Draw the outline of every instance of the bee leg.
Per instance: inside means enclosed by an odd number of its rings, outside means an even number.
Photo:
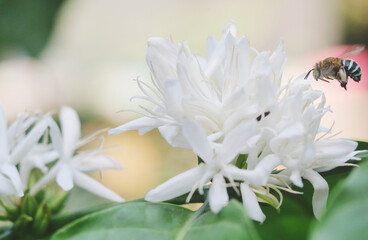
[[[326,79],[322,78],[320,80],[324,81],[328,83],[330,82]]]

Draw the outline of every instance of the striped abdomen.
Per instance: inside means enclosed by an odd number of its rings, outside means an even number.
[[[359,82],[361,78],[361,69],[359,65],[354,61],[350,59],[343,59],[342,61],[342,65],[343,65],[348,76],[354,80],[354,81]]]

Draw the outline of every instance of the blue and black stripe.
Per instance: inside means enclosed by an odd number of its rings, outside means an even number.
[[[361,69],[359,65],[354,61],[350,59],[343,59],[342,61],[342,65],[343,65],[348,76],[354,80],[354,81],[359,82],[361,79]]]

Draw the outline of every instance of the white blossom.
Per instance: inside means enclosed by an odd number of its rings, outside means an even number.
[[[47,123],[42,119],[38,122],[33,118],[28,119],[28,121],[24,121],[24,115],[20,115],[18,119],[8,128],[6,118],[2,108],[0,105],[0,183],[0,193],[8,195],[16,195],[20,197],[24,195],[23,190],[26,186],[23,186],[21,178],[16,165],[23,162],[28,156],[39,140],[47,128]],[[30,132],[26,133],[27,129]]]
[[[196,189],[203,195],[204,185],[208,185],[208,196],[211,209],[215,213],[219,212],[229,199],[227,188],[232,187],[241,194],[245,210],[252,219],[263,223],[265,217],[258,202],[261,195],[267,196],[270,204],[278,208],[282,202],[282,190],[299,193],[291,189],[293,185],[303,187],[302,178],[311,182],[315,190],[313,197],[313,210],[316,217],[320,217],[326,204],[328,193],[328,184],[319,173],[343,165],[350,159],[358,160],[355,149],[358,143],[347,140],[331,140],[326,137],[331,129],[320,126],[321,118],[330,110],[325,105],[325,98],[322,92],[311,89],[309,81],[304,80],[302,76],[285,84],[281,82],[283,69],[286,59],[282,41],[273,53],[256,51],[250,47],[246,37],[236,38],[236,26],[231,22],[223,31],[221,39],[217,41],[212,35],[207,40],[207,57],[191,53],[187,43],[174,44],[166,39],[152,38],[148,39],[147,62],[152,74],[153,88],[140,80],[136,80],[144,95],[133,97],[151,102],[156,106],[151,110],[141,105],[142,117],[110,130],[108,134],[116,134],[129,130],[138,129],[141,135],[157,127],[168,143],[175,147],[189,148],[203,160],[198,166],[176,176],[147,193],[145,199],[154,202],[168,200],[189,192],[188,201]],[[244,154],[247,158],[245,166],[236,166],[235,161],[240,154]],[[278,199],[270,193],[268,189],[273,189],[281,197]]]
[[[51,139],[58,154],[59,159],[51,168],[31,189],[31,194],[37,193],[40,189],[53,180],[56,180],[57,183],[63,190],[68,191],[74,187],[74,184],[104,198],[117,202],[124,201],[120,196],[108,189],[100,183],[87,175],[85,172],[90,172],[101,171],[105,169],[120,169],[120,165],[117,161],[106,156],[100,153],[102,142],[99,148],[92,150],[75,153],[75,150],[92,138],[80,139],[81,133],[81,127],[78,115],[74,109],[64,106],[61,110],[59,115],[62,133],[60,131],[55,121],[50,116],[47,120],[50,130]]]

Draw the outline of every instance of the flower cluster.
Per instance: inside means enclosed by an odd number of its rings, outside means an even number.
[[[50,114],[37,114],[33,115],[21,114],[8,128],[5,113],[0,105],[0,194],[4,196],[12,196],[16,198],[24,196],[25,192],[35,195],[42,189],[54,180],[63,190],[67,191],[73,188],[74,184],[104,198],[117,202],[123,201],[122,198],[86,174],[90,172],[113,168],[121,168],[118,162],[100,153],[102,142],[99,148],[94,150],[84,151],[76,153],[76,149],[95,138],[91,136],[84,139],[80,139],[81,131],[80,121],[77,113],[74,109],[65,106],[61,110],[59,115],[62,132]],[[32,175],[34,169],[37,169],[44,175],[35,179]],[[50,144],[48,135],[52,136]]]
[[[250,47],[246,37],[236,38],[236,26],[231,22],[223,31],[221,39],[217,40],[211,35],[207,40],[207,56],[202,56],[191,52],[187,43],[175,44],[163,38],[152,38],[148,39],[147,63],[151,71],[153,86],[146,84],[137,78],[137,82],[144,95],[135,97],[152,102],[155,106],[152,110],[140,105],[142,117],[110,130],[108,134],[117,134],[125,131],[138,129],[141,135],[157,127],[168,143],[175,147],[191,149],[202,160],[198,166],[176,176],[147,193],[145,200],[156,202],[168,200],[189,192],[187,202],[197,189],[202,195],[207,188],[211,211],[218,213],[229,200],[227,188],[231,187],[241,195],[245,209],[250,217],[256,221],[263,222],[265,217],[258,202],[266,202],[278,208],[283,200],[281,190],[298,193],[292,189],[293,185],[303,187],[303,179],[310,181],[314,187],[313,206],[315,216],[319,217],[325,206],[328,194],[328,185],[320,173],[345,164],[350,159],[355,159],[357,143],[352,141],[339,139],[329,139],[331,129],[320,126],[321,118],[330,110],[325,105],[325,98],[323,92],[311,89],[309,82],[301,76],[285,84],[281,82],[283,69],[286,59],[282,41],[274,52],[259,52]],[[274,197],[275,192],[280,198]]]

